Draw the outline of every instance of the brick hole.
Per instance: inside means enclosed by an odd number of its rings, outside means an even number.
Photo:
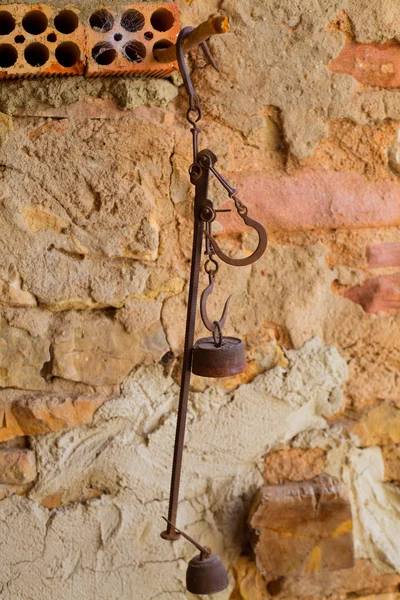
[[[89,23],[93,30],[100,33],[104,33],[108,32],[113,28],[114,24],[114,18],[110,12],[105,9],[101,9],[96,11],[90,16]]]
[[[146,50],[145,46],[141,42],[135,41],[129,41],[124,47],[123,52],[125,56],[130,62],[134,63],[138,63],[142,62],[146,55]]]
[[[38,10],[33,10],[28,13],[23,17],[22,21],[22,25],[25,30],[32,35],[38,35],[42,33],[47,29],[48,25],[48,20],[45,14]]]
[[[17,35],[14,39],[15,43],[20,44],[24,43],[25,41],[25,36],[23,35]]]
[[[164,39],[157,41],[153,46],[153,51],[156,50],[161,49],[165,49],[170,47],[174,45],[173,44],[170,40]]]
[[[122,40],[123,36],[121,33],[116,33],[114,36],[114,40],[118,42]]]
[[[153,39],[154,35],[151,31],[149,31],[144,33],[144,38],[149,41]]]
[[[129,10],[125,11],[121,19],[121,26],[127,31],[133,33],[143,29],[145,23],[145,19],[142,13],[134,9]]]
[[[11,33],[15,28],[15,20],[13,16],[7,11],[0,11],[0,35],[7,35]]]
[[[153,12],[151,19],[151,25],[156,31],[163,32],[170,30],[173,26],[175,19],[173,15],[170,11],[165,8],[160,8]]]
[[[100,42],[93,47],[92,54],[93,59],[99,64],[102,65],[108,65],[112,63],[115,59],[117,55],[117,52],[110,42]]]
[[[68,68],[73,66],[78,63],[80,58],[81,54],[79,47],[75,43],[71,42],[63,42],[56,48],[55,55],[57,60],[62,67]]]
[[[28,45],[24,53],[25,59],[31,66],[35,67],[39,67],[44,65],[48,61],[49,57],[49,50],[45,45],[38,42],[35,42]]]
[[[47,41],[53,43],[57,41],[57,35],[54,33],[50,33],[47,37]]]
[[[79,21],[78,17],[74,11],[68,10],[63,10],[54,18],[54,25],[57,30],[61,33],[66,34],[71,34],[77,29],[79,25]]]
[[[16,63],[18,57],[18,53],[16,49],[10,44],[0,44],[0,68],[8,68],[12,66]]]

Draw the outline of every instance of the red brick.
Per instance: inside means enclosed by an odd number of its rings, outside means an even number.
[[[367,255],[368,265],[370,268],[389,267],[400,266],[400,243],[385,243],[369,246],[367,248]]]
[[[236,173],[229,176],[236,181],[241,200],[249,206],[249,214],[263,223],[269,231],[278,230],[294,231],[301,230],[365,228],[370,227],[374,228],[387,226],[400,225],[400,184],[396,182],[378,182],[370,181],[358,174],[304,168],[291,175],[281,172],[266,171],[255,173]],[[229,232],[241,232],[247,228],[234,210],[230,213],[221,213],[217,218]],[[223,208],[232,208],[232,201],[227,201]]]
[[[365,86],[392,89],[400,87],[400,44],[394,41],[389,41],[382,44],[374,43],[368,44],[346,43],[339,55],[329,64],[330,70],[337,73],[343,73],[351,75],[359,82]]]
[[[344,295],[349,300],[361,305],[364,310],[368,313],[387,312],[393,313],[400,310],[400,272],[393,275],[385,275],[369,279],[364,282],[360,285],[347,290]]]

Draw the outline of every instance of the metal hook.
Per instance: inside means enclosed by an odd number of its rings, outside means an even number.
[[[265,229],[262,224],[250,218],[247,214],[247,208],[244,212],[239,212],[239,215],[247,225],[256,231],[259,239],[257,248],[250,256],[237,259],[230,257],[223,252],[212,235],[205,231],[205,234],[211,245],[215,253],[221,260],[230,265],[235,266],[246,266],[251,264],[258,260],[264,254],[268,241],[268,237]]]
[[[183,46],[184,40],[195,28],[190,26],[182,29],[178,36],[176,44],[176,52],[179,68],[187,94],[189,98],[189,108],[187,112],[187,117],[190,123],[194,125],[201,119],[202,115],[200,100],[195,90],[184,55],[184,50]],[[200,44],[210,64],[218,71],[220,71],[213,57],[206,41]],[[189,116],[191,112],[197,112],[197,117],[193,119]]]
[[[200,45],[202,48],[205,55],[208,60],[209,64],[218,72],[220,72],[220,70],[214,58],[208,45],[207,41],[203,41]]]
[[[219,321],[211,321],[207,314],[207,302],[209,295],[213,292],[214,286],[214,281],[213,277],[210,277],[210,282],[209,284],[202,293],[200,303],[200,311],[202,320],[205,326],[209,331],[213,333],[218,331],[222,331],[227,319],[228,308],[231,297],[231,294],[227,299],[224,307],[222,315]]]

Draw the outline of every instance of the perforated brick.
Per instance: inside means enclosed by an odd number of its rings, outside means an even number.
[[[12,78],[20,76],[28,77],[46,75],[75,75],[84,73],[86,61],[85,34],[84,29],[79,17],[79,9],[75,8],[61,9],[43,5],[10,4],[0,6],[0,78]]]
[[[175,44],[179,31],[179,15],[178,6],[174,3],[153,4],[152,2],[121,6],[118,10],[111,8],[102,8],[91,15],[87,31],[88,35],[88,65],[87,72],[88,76],[111,75],[120,75],[134,73],[141,75],[165,76],[176,69],[176,63],[161,64],[156,61],[153,55],[153,48],[167,47]]]
[[[118,75],[166,76],[177,68],[176,62],[163,64],[156,61],[152,50],[174,45],[180,29],[178,5],[174,2],[164,3],[141,3],[116,7],[102,6],[94,10],[84,22],[78,7],[58,8],[45,5],[12,4],[0,6],[0,78],[69,75],[103,76]]]

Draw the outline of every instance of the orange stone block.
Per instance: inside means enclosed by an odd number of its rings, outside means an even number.
[[[264,486],[259,492],[250,522],[259,535],[256,551],[257,563],[263,575],[269,579],[295,575],[302,576],[317,574],[323,571],[335,571],[352,567],[354,562],[351,507],[345,491],[342,485],[324,478],[312,481],[274,486]]]
[[[28,449],[12,448],[13,449],[0,450],[0,484],[7,485],[18,485],[30,483],[37,477],[36,460],[34,451]]]
[[[256,569],[256,565],[250,558],[242,557],[232,567],[237,584],[229,600],[268,600],[272,597],[288,600],[341,600],[353,598],[359,600],[399,600],[398,588],[400,581],[400,576],[396,573],[382,573],[368,560],[356,560],[353,567],[336,571],[324,571],[320,573],[311,575],[290,575],[271,580],[263,579],[261,575]]]
[[[20,76],[27,77],[49,75],[80,75],[84,73],[86,61],[85,52],[85,30],[80,20],[78,8],[57,8],[46,5],[6,4],[0,6],[0,78],[14,78]]]
[[[370,446],[390,444],[400,444],[400,411],[395,404],[383,402],[378,406],[366,411],[361,418],[351,429],[351,433],[358,437],[362,446]]]
[[[105,7],[96,11],[91,15],[87,29],[88,58],[87,69],[87,76],[124,75],[133,73],[143,76],[151,75],[160,77],[168,75],[178,67],[176,62],[164,64],[157,62],[153,55],[153,49],[165,48],[174,45],[180,30],[178,5],[173,2],[164,4],[144,3],[114,7]]]
[[[73,427],[83,424],[91,424],[95,411],[108,399],[104,397],[82,398],[63,397],[31,393],[23,393],[11,403],[0,407],[0,442],[4,442],[20,436],[28,435],[35,435],[58,431],[62,429]]]
[[[266,484],[271,485],[282,484],[289,481],[300,481],[309,480],[322,474],[325,464],[325,452],[319,448],[311,448],[307,449],[297,448],[292,448],[273,452],[266,456],[264,466],[264,480]]]

